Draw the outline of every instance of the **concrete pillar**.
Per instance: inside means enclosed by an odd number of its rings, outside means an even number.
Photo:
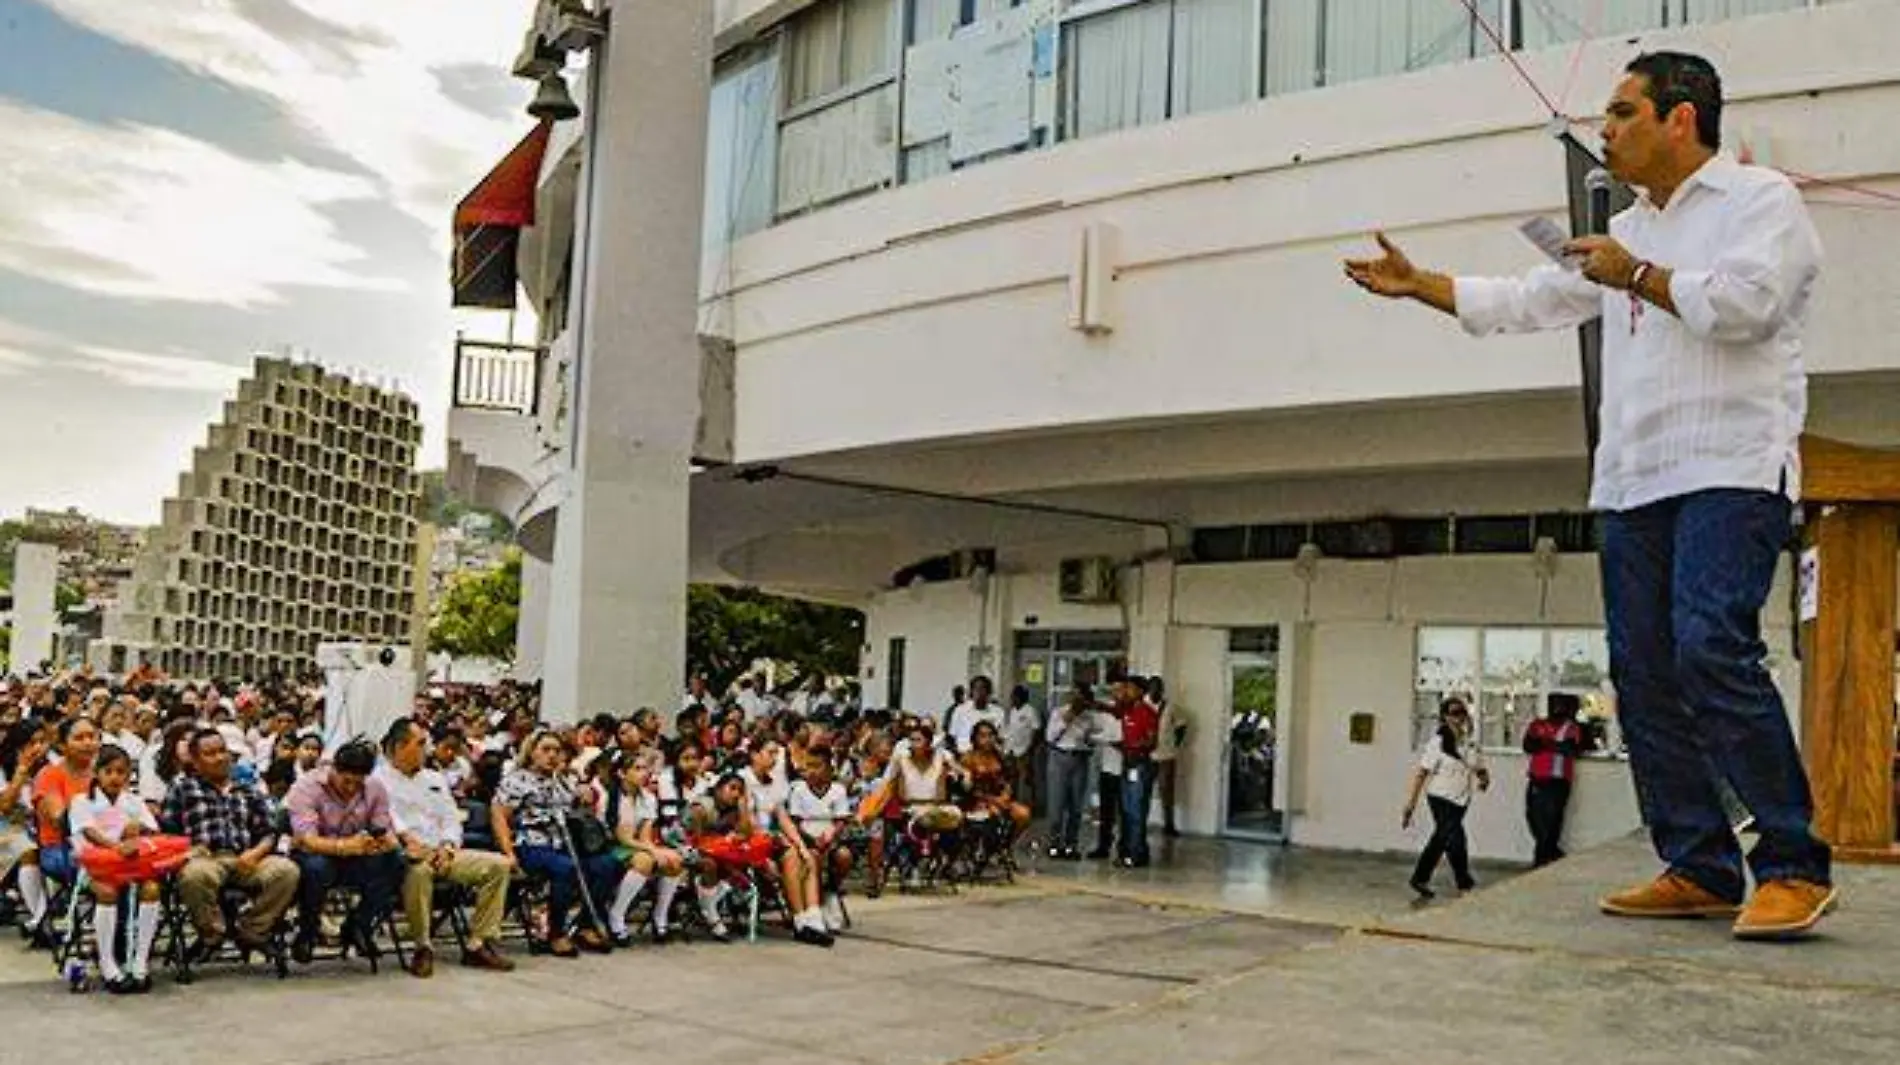
[[[520,607],[517,624],[517,641],[515,658],[511,675],[522,682],[542,679],[544,672],[552,578],[549,564],[524,553],[522,558]]]
[[[10,671],[22,675],[39,670],[41,663],[53,656],[58,623],[56,600],[59,548],[52,544],[21,542],[16,545],[12,588],[14,617],[9,651]]]
[[[579,220],[585,269],[574,326],[579,332],[568,488],[557,525],[542,710],[551,721],[569,721],[598,711],[671,705],[682,687],[688,547],[688,481],[700,405],[697,303],[706,129],[711,67],[712,5],[664,0],[617,0],[607,40],[598,47],[589,70],[589,134]]]
[[[1157,674],[1172,680],[1167,641],[1172,610],[1175,563],[1165,558],[1145,562],[1129,574],[1123,590],[1124,601],[1130,604],[1128,637],[1129,667],[1132,672],[1143,676]]]

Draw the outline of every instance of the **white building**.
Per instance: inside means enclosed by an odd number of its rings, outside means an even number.
[[[540,346],[461,351],[451,432],[455,483],[515,519],[531,557],[522,643],[545,661],[550,710],[571,714],[660,700],[679,686],[678,578],[732,581],[863,606],[869,619],[862,674],[868,701],[933,711],[975,670],[1051,697],[1121,664],[1165,677],[1196,723],[1182,762],[1183,827],[1366,850],[1416,846],[1397,823],[1404,775],[1439,692],[1471,688],[1499,780],[1471,821],[1479,855],[1528,857],[1517,734],[1553,686],[1599,694],[1605,666],[1573,333],[1478,343],[1424,310],[1373,304],[1340,279],[1338,262],[1381,226],[1422,261],[1470,272],[1519,272],[1538,261],[1516,224],[1567,210],[1564,160],[1539,99],[1490,43],[1495,32],[1530,78],[1570,112],[1592,115],[1635,53],[1674,47],[1709,55],[1726,76],[1726,142],[1787,171],[1852,183],[1806,182],[1829,259],[1808,349],[1814,431],[1874,445],[1900,442],[1899,189],[1900,5],[1889,0],[1478,2],[1478,21],[1456,0],[731,0],[616,0],[607,25],[548,0],[543,36],[591,52],[581,118],[538,132],[472,195],[459,216],[462,299],[522,288],[544,323]],[[1637,822],[1624,764],[1610,757],[1586,765],[1570,817],[1573,845],[1626,832]],[[1789,592],[1764,617],[1783,691],[1799,695]],[[1270,715],[1273,742],[1230,744],[1232,714]],[[698,329],[679,304],[677,272],[700,261]],[[694,226],[700,135],[709,127],[705,206]],[[702,40],[711,33],[718,53],[708,98]]]

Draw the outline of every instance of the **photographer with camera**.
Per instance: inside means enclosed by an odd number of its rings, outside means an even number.
[[[308,964],[314,954],[324,898],[333,886],[344,885],[357,889],[361,898],[342,929],[341,940],[346,953],[354,951],[367,958],[375,957],[374,935],[395,901],[407,868],[390,817],[389,795],[382,781],[370,778],[377,761],[376,747],[359,738],[342,745],[329,766],[316,769],[297,781],[286,798],[295,849],[293,856],[302,874],[299,886],[299,927],[291,955],[300,964]]]

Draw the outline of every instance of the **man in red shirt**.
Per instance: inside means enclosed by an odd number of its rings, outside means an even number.
[[[1576,760],[1584,750],[1584,732],[1576,720],[1581,704],[1576,694],[1553,693],[1548,696],[1546,717],[1531,721],[1524,734],[1523,749],[1529,757],[1526,816],[1535,844],[1534,865],[1540,868],[1565,856],[1560,844],[1567,805],[1575,775]]]
[[[1154,754],[1159,741],[1160,707],[1147,699],[1145,678],[1130,676],[1118,683],[1116,690],[1117,710],[1122,726],[1123,777],[1121,784],[1121,865],[1130,868],[1146,867],[1150,861],[1147,826],[1155,769]]]

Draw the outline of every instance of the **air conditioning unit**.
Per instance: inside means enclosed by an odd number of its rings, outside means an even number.
[[[1119,580],[1117,569],[1112,559],[1104,557],[1062,559],[1059,565],[1058,582],[1059,597],[1063,602],[1097,604],[1118,602]]]

